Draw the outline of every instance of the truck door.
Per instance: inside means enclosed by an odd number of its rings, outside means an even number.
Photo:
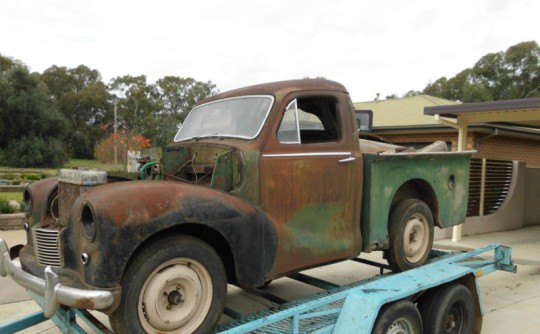
[[[353,137],[354,130],[348,106],[340,105],[338,97],[330,95],[316,95],[308,96],[303,95],[290,98],[283,106],[262,151],[260,165],[260,194],[261,206],[276,224],[279,239],[277,256],[272,271],[272,276],[278,276],[289,272],[319,264],[357,256],[361,245],[359,215],[360,208],[362,160],[359,155],[358,140]]]

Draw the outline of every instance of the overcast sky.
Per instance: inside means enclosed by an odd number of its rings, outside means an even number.
[[[340,82],[348,88],[354,102],[372,100],[379,92],[382,97],[395,93],[400,95],[412,89],[421,90],[430,82],[442,76],[450,77],[475,63],[483,55],[504,50],[517,43],[530,40],[540,41],[540,0],[350,0],[297,0],[161,1],[95,0],[91,1],[59,0],[1,0],[0,5],[0,54],[21,60],[34,71],[41,72],[52,65],[74,67],[83,64],[100,72],[106,84],[115,76],[145,74],[151,83],[166,75],[192,77],[200,81],[213,81],[221,91],[264,82],[319,76]]]

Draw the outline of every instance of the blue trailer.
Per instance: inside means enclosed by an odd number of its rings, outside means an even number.
[[[405,333],[480,333],[482,324],[482,304],[479,291],[478,279],[497,270],[516,272],[516,268],[511,259],[511,249],[497,244],[463,253],[450,253],[432,250],[432,259],[424,266],[396,274],[382,272],[387,266],[358,258],[353,260],[380,267],[381,274],[371,278],[342,286],[300,273],[289,277],[320,288],[325,292],[293,301],[287,301],[267,293],[261,288],[249,292],[265,298],[272,302],[274,307],[247,316],[226,307],[225,314],[232,320],[221,323],[215,331],[222,334],[258,333]],[[84,321],[94,333],[113,333],[89,313],[83,310],[60,307],[51,319],[65,333],[85,333],[76,320]],[[46,320],[41,311],[26,317],[0,326],[0,333],[13,333]],[[11,264],[7,250],[1,249],[0,269]],[[41,297],[30,292],[31,296],[41,305]]]

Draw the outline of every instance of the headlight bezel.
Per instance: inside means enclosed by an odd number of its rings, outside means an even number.
[[[84,202],[82,205],[79,221],[81,223],[83,234],[88,241],[92,242],[95,240],[97,232],[95,218],[95,212],[92,205],[88,202]]]
[[[33,200],[31,191],[30,190],[28,185],[27,184],[23,193],[23,201],[24,207],[25,205],[24,211],[27,216],[31,216],[30,215],[32,211]]]

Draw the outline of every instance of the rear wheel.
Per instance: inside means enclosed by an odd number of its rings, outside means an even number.
[[[375,322],[372,334],[422,334],[422,320],[419,311],[413,303],[407,300],[402,300],[383,306],[380,311]]]
[[[172,236],[158,240],[140,252],[130,264],[122,279],[122,296],[119,307],[109,318],[115,333],[207,333],[212,331],[222,314],[226,295],[226,277],[224,267],[220,258],[213,248],[201,240],[188,236]]]
[[[386,252],[386,257],[391,268],[394,272],[399,272],[414,268],[424,264],[427,260],[433,244],[434,226],[432,213],[426,203],[417,199],[407,199],[398,203],[391,211],[389,222],[389,234],[390,244],[389,248]]]
[[[473,297],[469,289],[462,284],[458,283],[453,283],[428,291],[418,302],[419,309],[424,323],[424,329],[426,333],[441,334],[445,333],[458,334],[463,334],[472,333],[474,325],[475,310]]]

